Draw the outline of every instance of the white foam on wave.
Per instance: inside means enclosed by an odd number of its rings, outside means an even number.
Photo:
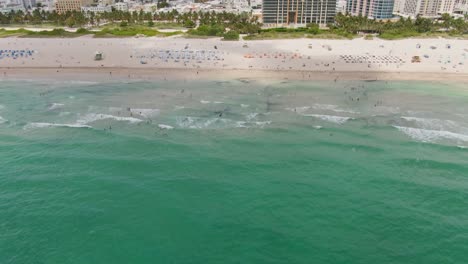
[[[255,122],[243,121],[237,121],[235,125],[235,127],[239,128],[243,128],[258,127],[262,128],[272,123],[271,121],[259,121]]]
[[[460,141],[468,142],[468,135],[461,134],[448,131],[440,130],[432,130],[419,128],[415,128],[398,126],[393,126],[397,129],[413,139],[424,142],[435,142],[442,139]]]
[[[53,103],[49,106],[48,110],[53,110],[61,108],[65,105],[61,103]]]
[[[79,124],[87,124],[92,123],[96,121],[108,119],[112,119],[118,121],[126,121],[132,123],[136,123],[144,121],[142,120],[137,118],[131,117],[122,117],[105,114],[90,113],[83,116],[76,122]]]
[[[226,124],[229,123],[229,119],[217,118],[213,118],[209,119],[197,117],[187,117],[183,118],[178,118],[177,123],[178,126],[182,128],[189,128],[196,129],[211,128],[218,127]]]
[[[456,122],[451,120],[445,120],[429,118],[412,117],[406,116],[402,116],[401,118],[409,122],[413,122],[414,123],[419,127],[424,129],[437,130],[461,130],[465,129],[466,131],[466,128],[464,128]]]
[[[255,125],[262,126],[262,127],[266,125],[268,125],[272,123],[271,121],[257,121],[259,122],[255,122],[254,121]]]
[[[343,124],[349,120],[353,119],[351,117],[335,116],[328,115],[310,114],[306,114],[302,116],[314,117],[325,121],[334,123],[339,124]]]
[[[22,128],[25,129],[43,128],[54,127],[60,127],[79,128],[90,128],[92,127],[88,125],[78,124],[66,124],[54,123],[36,122],[32,122],[34,123],[29,123]]]
[[[173,127],[168,125],[162,124],[158,124],[158,126],[160,129],[164,129],[168,130],[173,129]]]
[[[360,113],[352,110],[345,109],[341,109],[338,105],[323,104],[315,104],[311,107],[314,109],[319,110],[326,110],[335,112],[340,113],[346,113],[356,114]]]
[[[199,102],[203,104],[207,104],[212,103],[210,101],[202,100]]]
[[[133,109],[132,107],[131,111],[134,115],[135,114],[139,115],[146,118],[156,117],[155,116],[159,115],[160,111],[159,109]]]
[[[258,115],[258,113],[251,113],[247,115],[246,116],[247,120],[249,121],[255,119]]]
[[[242,109],[243,108],[246,108],[250,106],[246,104],[241,104]]]
[[[0,124],[6,123],[8,120],[0,116]]]
[[[315,129],[322,129],[324,127],[320,126],[314,126]]]
[[[6,109],[5,108],[5,106],[0,104],[0,110]]]
[[[241,128],[246,128],[249,126],[245,125],[248,123],[245,121],[237,121],[236,123],[236,127]]]
[[[255,122],[249,121],[235,121],[230,119],[220,118],[213,118],[191,117],[178,117],[177,120],[177,126],[181,128],[200,129],[213,129],[236,128],[261,127],[267,126],[265,125],[271,124],[271,121],[259,121]]]

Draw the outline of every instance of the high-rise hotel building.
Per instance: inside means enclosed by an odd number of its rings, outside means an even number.
[[[455,0],[395,0],[399,3],[395,6],[394,13],[400,16],[414,18],[416,18],[418,15],[424,17],[433,18],[438,17],[442,14],[446,13],[451,14],[454,12],[455,4]]]
[[[336,14],[336,0],[263,0],[263,11],[262,9],[263,24],[269,26],[286,26],[290,25],[294,26],[312,23],[323,25],[334,22],[334,18]]]
[[[346,11],[350,14],[356,16],[364,16],[373,19],[388,19],[393,17],[394,0],[348,0],[347,2]]]

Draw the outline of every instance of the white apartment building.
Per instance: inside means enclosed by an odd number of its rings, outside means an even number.
[[[403,13],[404,7],[406,0],[395,0],[394,3],[393,13],[395,14],[399,14]]]
[[[455,0],[396,0],[395,3],[393,13],[405,17],[415,18],[419,15],[423,17],[430,18],[434,18],[438,17],[442,14],[446,13],[453,14],[455,6]]]
[[[336,11],[337,15],[339,13],[345,14],[346,13],[346,9],[347,1],[345,0],[337,0],[336,7]]]
[[[128,3],[124,2],[119,2],[114,4],[114,7],[116,10],[125,12],[129,10],[129,8]]]
[[[452,14],[454,10],[455,4],[455,0],[441,0],[439,10],[439,14],[443,14],[445,13]]]
[[[0,12],[6,14],[11,12],[12,11],[16,11],[14,12],[21,11],[25,12],[26,11],[23,5],[21,4],[3,4],[3,6],[0,6]]]
[[[462,16],[464,15],[468,15],[468,0],[456,0],[455,3],[454,10],[454,14]]]

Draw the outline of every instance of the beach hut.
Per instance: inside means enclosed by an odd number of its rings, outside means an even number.
[[[103,59],[103,53],[98,51],[96,52],[95,53],[94,60],[97,61],[99,61]]]
[[[414,63],[420,63],[421,61],[420,57],[418,56],[413,56],[411,62]]]

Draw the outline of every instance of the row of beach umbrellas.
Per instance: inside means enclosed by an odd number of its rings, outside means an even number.
[[[177,50],[163,49],[161,50],[152,50],[145,52],[136,52],[135,57],[139,59],[158,59],[166,61],[170,59],[177,60],[208,60],[219,61],[224,60],[224,52],[217,51],[211,50]]]
[[[9,50],[0,49],[0,59],[7,58],[12,58],[14,59],[22,57],[25,58],[32,56],[36,52],[33,50],[27,50],[29,49],[23,50],[15,50],[7,49]]]
[[[404,61],[400,58],[396,56],[382,55],[384,56],[366,55],[361,55],[357,56],[351,55],[340,55],[340,59],[344,60],[347,63],[404,63]]]

